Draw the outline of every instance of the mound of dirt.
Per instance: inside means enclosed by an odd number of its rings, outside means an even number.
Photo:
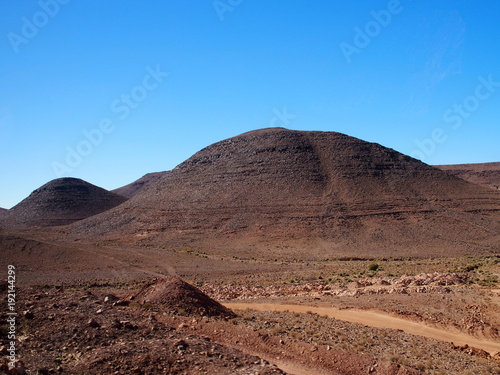
[[[180,315],[195,316],[226,317],[235,317],[236,315],[229,309],[212,299],[195,287],[187,283],[177,276],[170,276],[164,279],[156,279],[149,282],[141,288],[141,290],[132,296],[132,300],[144,304],[149,304],[164,311]]]
[[[149,173],[145,175],[139,179],[129,184],[119,188],[118,188],[111,191],[115,193],[128,198],[131,198],[164,176],[168,172],[157,172],[153,173]]]
[[[438,165],[436,167],[453,175],[473,183],[483,185],[500,191],[500,162],[494,162],[492,163],[459,164],[453,165]]]
[[[24,200],[9,210],[4,215],[0,216],[0,225],[7,228],[26,227],[43,227],[65,225],[84,219],[110,209],[126,201],[127,198],[111,192],[77,178],[61,178],[52,181],[35,190]]]
[[[98,239],[156,246],[168,246],[173,249],[195,248],[215,255],[245,257],[287,257],[293,259],[357,256],[435,256],[475,254],[489,254],[498,250],[500,245],[500,193],[465,181],[386,147],[334,132],[295,131],[279,128],[272,128],[249,132],[211,145],[200,151],[120,206],[74,225],[69,231],[80,239]]]

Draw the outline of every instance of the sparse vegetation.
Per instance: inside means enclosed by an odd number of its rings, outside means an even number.
[[[377,263],[371,263],[370,265],[369,263],[368,269],[371,271],[377,271],[380,267],[381,266]]]

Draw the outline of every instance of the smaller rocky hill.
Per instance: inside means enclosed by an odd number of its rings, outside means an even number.
[[[156,279],[144,285],[139,292],[132,296],[132,300],[144,304],[149,304],[156,308],[166,312],[182,315],[193,316],[232,317],[236,316],[233,312],[208,296],[197,288],[187,283],[177,276],[170,276],[164,279]]]
[[[500,162],[493,162],[491,163],[461,164],[451,165],[438,165],[436,167],[453,175],[473,183],[490,187],[497,190],[500,190]]]
[[[144,189],[150,185],[154,183],[167,174],[167,172],[156,172],[152,173],[148,173],[139,179],[129,184],[119,188],[112,190],[112,192],[126,197],[131,198],[136,195]]]
[[[2,215],[0,215],[0,226],[8,228],[25,227],[43,227],[65,225],[87,218],[110,209],[126,201],[127,198],[98,187],[80,179],[74,178],[61,178],[52,181],[35,190],[25,199]]]

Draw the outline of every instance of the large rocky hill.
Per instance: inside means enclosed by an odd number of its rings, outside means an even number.
[[[72,223],[89,217],[110,209],[126,201],[126,198],[76,178],[61,178],[52,181],[33,191],[29,196],[0,217],[0,226],[8,228],[41,226],[42,227],[63,225]]]
[[[315,256],[440,255],[498,252],[500,243],[500,193],[472,184],[390,149],[339,133],[293,131],[280,128],[270,128],[251,132],[213,144],[197,153],[119,207],[74,225],[71,231],[80,238],[96,238],[177,249],[194,249],[212,253],[251,257],[256,254],[273,256],[279,253],[293,257]]]
[[[473,183],[490,187],[496,190],[500,190],[500,162],[493,162],[491,163],[459,164],[451,165],[438,165],[436,167],[451,174]]]

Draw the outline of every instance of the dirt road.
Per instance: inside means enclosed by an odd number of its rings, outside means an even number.
[[[378,328],[382,328],[399,329],[411,334],[448,342],[452,342],[456,345],[467,345],[485,350],[492,355],[500,351],[500,342],[493,341],[482,339],[468,335],[457,330],[432,327],[419,322],[415,322],[389,315],[381,312],[352,309],[340,309],[332,307],[319,307],[303,305],[270,304],[252,303],[225,303],[224,305],[229,308],[235,310],[240,310],[251,309],[259,311],[277,311],[282,312],[287,311],[291,312],[304,313],[310,312],[336,319],[370,326]]]

